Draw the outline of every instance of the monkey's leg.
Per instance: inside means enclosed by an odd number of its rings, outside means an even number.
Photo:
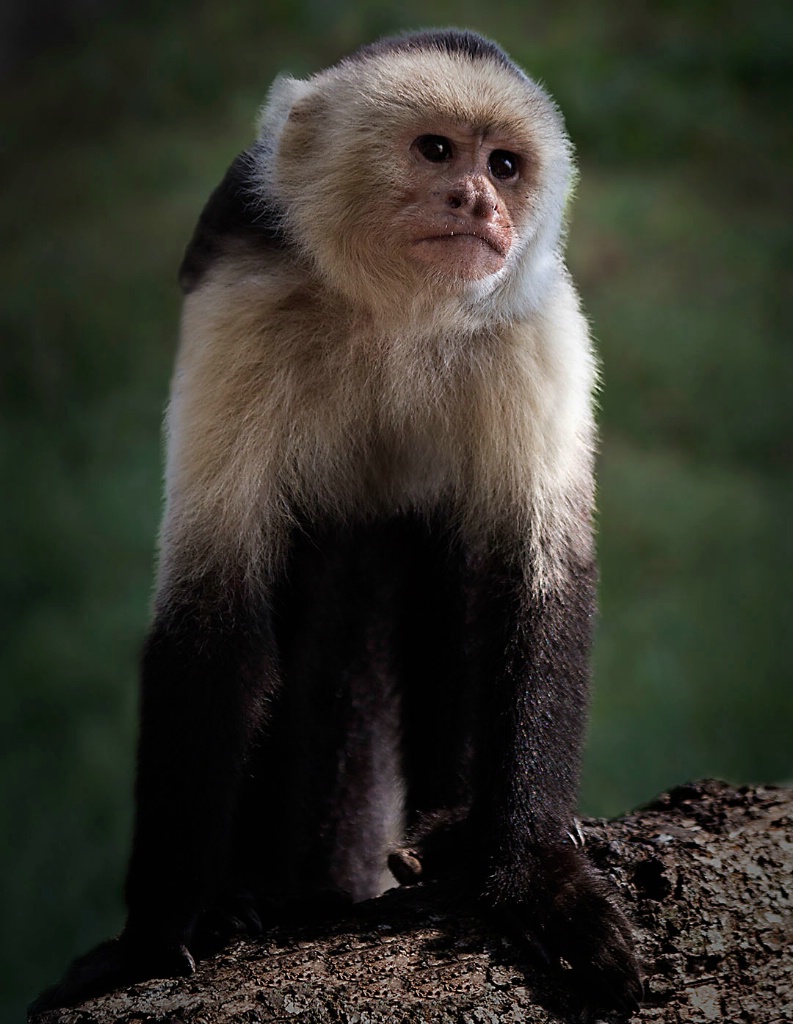
[[[257,744],[246,778],[235,843],[235,861],[243,886],[260,897],[263,916],[337,913],[348,902],[379,894],[385,885],[385,854],[398,838],[402,822],[402,794],[399,757],[399,703],[394,681],[393,644],[402,547],[400,525],[392,522],[342,523],[327,520],[316,523],[306,522],[294,533],[283,578],[274,597],[274,623],[283,688],[266,743]],[[276,809],[277,831],[274,836],[270,814],[262,814],[263,807]]]
[[[260,727],[276,685],[274,645],[265,600],[241,583],[230,583],[218,576],[180,589],[162,601],[145,647],[142,663],[142,702],[136,790],[136,816],[133,846],[126,886],[128,917],[122,942],[147,974],[183,973],[193,968],[189,945],[198,915],[217,893],[226,861],[240,779],[252,739]]]
[[[397,637],[397,652],[402,704],[403,766],[406,784],[406,839],[389,855],[389,868],[400,883],[405,884],[462,869],[468,844],[464,836],[471,796],[472,732],[477,710],[473,700],[474,691],[470,684],[471,668],[465,646],[465,602],[462,585],[462,550],[446,531],[418,519],[410,524],[410,544],[404,548],[402,606]]]
[[[630,1007],[641,997],[641,981],[629,926],[608,885],[571,841],[588,698],[588,669],[595,604],[595,565],[569,554],[563,564],[561,584],[541,597],[531,597],[526,576],[517,566],[497,568],[485,585],[486,595],[478,611],[493,672],[482,680],[481,721],[477,784],[471,826],[481,838],[486,898],[553,960],[565,960],[572,968],[571,982],[588,1004]]]
[[[355,901],[378,895],[389,885],[385,856],[401,832],[403,807],[399,752],[399,704],[394,679],[393,642],[404,545],[400,522],[384,521],[327,528],[317,534],[317,548],[323,552],[328,585],[312,618],[325,628],[313,628],[322,644],[315,646],[313,661],[300,667],[293,648],[292,664],[306,678],[315,710],[318,747],[332,738],[331,765],[315,764],[313,790],[320,793],[327,784],[319,811],[317,836],[314,840],[316,878],[327,878],[332,890],[345,892]]]
[[[410,830],[421,817],[466,807],[470,801],[471,729],[475,712],[465,680],[464,625],[464,603],[461,588],[461,553],[445,533],[420,521],[405,523],[405,542],[402,548],[402,604],[396,646],[402,697],[403,762],[407,788],[406,798],[407,824]]]

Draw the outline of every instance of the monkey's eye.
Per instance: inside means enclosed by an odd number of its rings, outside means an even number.
[[[519,167],[519,158],[513,153],[501,149],[492,151],[489,158],[488,166],[491,173],[494,177],[500,180],[508,180],[517,176]]]
[[[420,155],[432,163],[441,163],[450,160],[452,155],[452,144],[448,139],[442,136],[428,134],[420,136],[414,141],[413,145]]]

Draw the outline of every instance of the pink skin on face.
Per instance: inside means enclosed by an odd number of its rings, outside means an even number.
[[[506,200],[519,179],[519,163],[516,156],[511,164],[506,158],[515,156],[495,140],[482,133],[447,128],[440,133],[419,136],[410,146],[415,185],[406,211],[410,257],[464,280],[477,280],[498,272],[503,267],[513,241],[513,226]],[[514,174],[506,176],[513,166]]]

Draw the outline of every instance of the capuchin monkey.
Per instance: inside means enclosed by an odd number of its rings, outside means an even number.
[[[180,279],[185,296],[180,347],[167,420],[167,493],[154,619],[144,650],[134,840],[126,886],[128,916],[124,933],[53,998],[69,1002],[110,979],[188,974],[207,934],[256,929],[288,900],[363,900],[398,882],[454,876],[558,965],[591,1006],[634,1006],[642,989],[629,926],[611,892],[572,838],[586,710],[597,573],[592,537],[595,361],[576,293],[563,261],[564,217],[573,179],[571,145],[552,99],[494,44],[467,31],[431,31],[378,41],[305,81],[279,77],[263,110],[257,140],[235,160],[206,205],[182,263]]]

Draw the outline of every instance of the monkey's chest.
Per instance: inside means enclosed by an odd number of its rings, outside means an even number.
[[[460,468],[454,452],[445,444],[442,431],[416,426],[412,428],[377,436],[366,454],[366,466],[364,476],[376,505],[385,505],[386,509],[424,508],[433,506],[455,487],[460,475]]]

